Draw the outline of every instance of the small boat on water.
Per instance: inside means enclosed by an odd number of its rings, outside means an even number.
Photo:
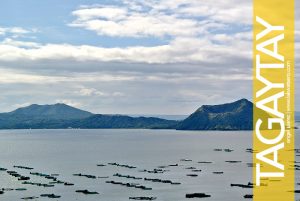
[[[190,194],[186,194],[186,198],[205,198],[210,197],[212,196],[204,193],[192,193]]]
[[[53,194],[42,194],[39,196],[43,197],[54,198],[60,198],[61,196]]]
[[[213,174],[224,174],[224,172],[222,171],[217,171],[213,172]]]
[[[32,196],[28,197],[24,197],[20,199],[27,200],[33,200],[38,198],[40,198],[35,196]]]
[[[129,199],[136,200],[156,200],[156,197],[129,197]]]
[[[225,152],[233,152],[235,150],[229,149],[224,149]]]
[[[247,199],[252,199],[253,197],[253,195],[251,194],[248,194],[244,195],[244,198]]]
[[[96,194],[100,194],[98,192],[94,192],[87,190],[77,190],[74,192],[80,193],[87,194],[85,195]]]
[[[217,149],[214,149],[214,151],[221,151],[223,150],[219,148],[215,148]]]
[[[202,164],[211,164],[213,162],[209,161],[200,161],[197,163]]]
[[[19,191],[26,191],[28,189],[24,188],[17,188],[14,190]]]
[[[73,183],[65,182],[64,185],[67,186],[74,186],[74,184]]]
[[[198,177],[198,175],[196,174],[188,174],[185,176],[194,177]]]

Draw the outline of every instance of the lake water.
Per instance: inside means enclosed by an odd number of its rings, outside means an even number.
[[[0,131],[0,167],[16,171],[22,175],[31,177],[32,182],[49,183],[49,180],[38,176],[30,175],[30,171],[51,174],[59,174],[57,179],[76,184],[72,186],[66,186],[57,183],[54,187],[45,187],[26,185],[9,175],[4,171],[0,171],[0,188],[26,188],[26,191],[7,191],[0,196],[0,200],[9,201],[19,200],[24,197],[35,196],[46,193],[53,193],[62,197],[56,200],[70,201],[78,200],[83,201],[94,201],[98,200],[113,201],[128,201],[130,197],[150,196],[157,197],[156,201],[175,201],[190,200],[185,198],[185,193],[206,193],[213,197],[201,199],[202,200],[221,201],[235,201],[244,200],[243,195],[252,193],[250,189],[245,189],[229,186],[233,183],[246,184],[252,180],[252,168],[246,165],[252,162],[252,155],[245,150],[252,147],[252,132],[246,131],[229,132],[209,131],[185,131],[163,130],[121,130],[4,130]],[[182,183],[179,185],[172,185],[168,183],[156,183],[149,181],[115,177],[115,172],[124,175],[131,175],[136,177],[169,180]],[[145,190],[106,183],[109,180],[131,183],[137,183],[153,189]],[[165,172],[156,174],[140,171],[145,169],[152,170],[161,166],[167,166],[173,164],[179,165],[164,168]],[[80,173],[110,178],[103,178],[91,179],[72,175]],[[76,193],[75,190],[99,191],[99,195],[87,195]],[[133,169],[115,166],[107,164],[113,162],[138,167]],[[13,168],[14,165],[28,166],[35,169],[31,170]],[[242,161],[241,163],[228,163],[227,160]],[[190,167],[203,170],[200,172],[193,172]],[[197,177],[190,177],[186,174],[197,174]],[[197,163],[201,161],[209,161],[213,163]],[[98,167],[97,164],[105,164],[105,167]],[[227,152],[223,150],[231,148],[232,152]],[[213,174],[213,172],[224,172],[224,174]],[[36,200],[50,200],[41,197]],[[193,161],[181,161],[181,159],[189,159]],[[213,149],[224,149],[217,152]],[[299,138],[297,138],[297,145],[299,145]]]

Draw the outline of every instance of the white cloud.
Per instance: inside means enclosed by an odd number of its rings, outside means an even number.
[[[171,44],[151,47],[143,47],[111,48],[107,48],[84,45],[80,46],[75,46],[67,44],[48,44],[44,45],[33,43],[14,41],[4,42],[0,43],[0,61],[13,61],[20,60],[24,61],[29,60],[33,61],[40,60],[62,60],[69,59],[77,61],[90,61],[113,62],[118,62],[151,63],[176,63],[180,62],[185,63],[196,63],[198,62],[219,63],[234,55],[238,57],[251,58],[251,42],[240,40],[239,41],[233,40],[229,43],[223,44],[214,44],[209,38],[177,38],[170,43]],[[27,48],[21,47],[22,46],[27,46]]]
[[[157,10],[161,11],[166,10],[172,10],[175,12],[189,16],[202,17],[206,17],[210,20],[214,20],[223,23],[227,23],[248,25],[252,25],[252,1],[248,0],[241,1],[239,0],[228,0],[224,1],[214,0],[205,1],[193,0],[163,0],[161,1],[151,1],[152,3],[151,5]]]
[[[182,95],[177,92],[177,88],[189,88],[192,92],[184,101],[188,102],[189,97],[195,100],[205,100],[206,95],[211,97],[215,94],[226,96],[221,91],[216,91],[213,83],[218,79],[223,83],[247,82],[251,74],[252,43],[248,32],[239,28],[231,28],[239,24],[250,26],[238,10],[228,17],[224,10],[230,12],[230,8],[243,9],[249,5],[249,1],[240,3],[234,0],[228,0],[227,4],[220,1],[178,0],[145,1],[123,0],[124,6],[97,5],[83,6],[71,13],[76,18],[69,24],[93,31],[100,35],[119,37],[133,37],[137,40],[143,40],[142,37],[158,38],[163,41],[163,45],[144,46],[140,45],[121,47],[105,47],[89,45],[55,44],[31,43],[27,41],[17,40],[9,36],[0,45],[0,63],[4,69],[18,69],[19,71],[7,71],[0,79],[4,86],[13,85],[31,86],[36,94],[43,94],[43,101],[57,100],[69,103],[76,99],[83,104],[88,104],[92,107],[98,106],[108,113],[113,107],[119,110],[141,112],[143,107],[138,105],[149,104],[149,113],[170,102]],[[186,106],[174,104],[166,109],[170,112]],[[212,92],[201,92],[195,85],[203,86]],[[62,90],[66,96],[56,93]],[[195,107],[199,102],[195,102],[193,106],[189,105],[188,107]],[[22,98],[22,102],[33,102],[27,100]],[[126,107],[118,108],[119,104]],[[222,68],[222,73],[220,76],[220,68]],[[250,11],[245,8],[245,13]]]
[[[40,75],[36,75],[25,73],[21,73],[17,71],[10,70],[0,69],[0,75],[1,73],[0,79],[0,83],[4,84],[21,83],[29,83],[33,84],[44,83],[49,83],[58,81],[59,79],[58,77],[44,76]]]
[[[120,92],[103,92],[98,90],[94,88],[90,88],[83,87],[82,86],[80,90],[75,93],[78,94],[81,96],[85,96],[89,97],[93,96],[104,97],[120,97],[124,96],[124,94]]]
[[[58,99],[54,102],[59,103],[61,103],[66,104],[70,106],[77,107],[81,107],[82,106],[82,102],[81,104],[80,102],[68,99]]]
[[[6,28],[7,32],[15,34],[24,34],[31,33],[31,31],[25,29],[20,27],[12,27],[10,28]]]
[[[250,15],[251,6],[250,1],[244,1],[238,4],[238,0],[228,0],[226,3],[215,0],[208,1],[188,0],[164,0],[158,1],[154,0],[144,1],[134,0],[130,1],[126,0],[122,0],[120,5],[96,5],[82,6],[71,13],[76,19],[69,25],[94,31],[100,35],[104,35],[116,37],[126,36],[129,37],[157,37],[161,38],[169,36],[164,45],[148,46],[139,46],[117,47],[106,48],[101,46],[83,45],[59,44],[41,44],[34,42],[16,40],[8,38],[0,43],[0,61],[8,62],[23,61],[41,61],[45,60],[58,62],[68,60],[86,62],[84,61],[106,62],[161,64],[188,63],[198,64],[200,63],[221,64],[226,65],[235,56],[239,58],[247,59],[251,58],[251,43],[249,33],[243,30],[232,30],[230,22],[234,26],[240,23],[249,26],[249,22],[244,22],[243,17]],[[8,29],[13,32],[26,33],[30,30],[17,27]],[[4,32],[0,28],[0,33]],[[244,13],[240,11],[244,9]]]
[[[1,27],[0,28],[0,36],[3,35],[5,35],[5,29]]]
[[[22,47],[27,48],[25,47],[32,48],[36,48],[41,47],[41,45],[37,43],[34,42],[20,41],[9,38],[5,38],[0,44],[11,46],[18,47]]]
[[[5,84],[19,83],[34,84],[42,84],[65,83],[69,83],[92,82],[116,82],[133,81],[139,78],[134,75],[116,75],[109,73],[104,74],[102,73],[77,73],[70,75],[59,76],[51,75],[45,75],[33,74],[29,72],[26,72],[26,69],[21,70],[7,70],[8,69],[2,66],[0,69],[0,83]],[[91,94],[98,95],[105,95],[99,91],[95,91],[95,89],[86,89],[82,88],[79,93],[85,95]]]
[[[225,26],[223,24],[247,25],[251,25],[252,19],[252,2],[247,0],[242,2],[235,0],[227,0],[226,3],[215,0],[206,1],[192,0],[181,0],[141,1],[135,0],[131,1],[123,0],[124,6],[115,7],[100,5],[94,5],[94,7],[80,8],[71,13],[77,18],[68,25],[75,27],[81,27],[95,32],[100,35],[104,35],[118,37],[147,37],[151,36],[158,37],[170,36],[174,37],[187,36],[198,36],[211,30],[215,31]]]
[[[204,31],[200,24],[196,21],[189,19],[180,19],[173,15],[156,14],[150,15],[143,13],[132,13],[122,16],[118,16],[118,18],[111,16],[105,13],[103,9],[95,9],[93,12],[99,11],[98,16],[102,15],[102,17],[89,17],[93,14],[86,15],[87,9],[75,11],[78,19],[71,23],[70,26],[75,27],[79,27],[84,28],[88,30],[95,31],[97,34],[118,37],[144,37],[153,36],[157,37],[172,36],[191,36],[199,34]]]
[[[74,20],[69,22],[71,26],[91,31],[97,34],[118,38],[121,42],[121,46],[109,47],[90,45],[76,45],[65,43],[58,44],[29,42],[28,37],[26,41],[14,38],[13,33],[9,33],[7,28],[0,28],[0,36],[5,39],[0,44],[0,88],[3,94],[0,104],[1,108],[9,108],[17,102],[22,103],[45,103],[62,102],[76,106],[81,105],[92,111],[96,110],[100,113],[189,113],[203,104],[220,103],[243,97],[251,98],[252,42],[251,24],[252,18],[252,1],[228,0],[224,1],[216,0],[203,1],[197,0],[121,0],[118,5],[92,5],[82,6],[72,12]],[[159,45],[148,46],[138,45],[124,47],[121,37],[131,37],[135,43],[158,39]],[[296,52],[300,47],[297,42]]]
[[[78,20],[81,21],[92,20],[90,19],[98,18],[113,19],[118,20],[123,19],[126,17],[127,13],[127,9],[125,8],[120,8],[111,6],[105,7],[100,6],[96,8],[85,8],[78,10],[72,12],[73,15],[79,18]]]
[[[36,29],[25,29],[21,27],[1,27],[0,25],[0,36],[5,36],[10,35],[10,37],[14,38],[18,38],[22,36],[27,35],[31,33],[35,33],[39,31]]]
[[[80,95],[85,96],[103,96],[106,94],[93,88],[81,88],[78,92]]]

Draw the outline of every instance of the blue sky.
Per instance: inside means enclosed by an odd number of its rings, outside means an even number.
[[[144,114],[189,114],[203,104],[216,104],[233,101],[242,98],[251,99],[252,89],[252,1],[229,0],[225,1],[213,0],[151,0],[147,1],[137,0],[96,1],[88,0],[46,0],[42,1],[32,0],[12,0],[1,2],[0,13],[0,80],[0,107],[2,112],[35,103],[46,104],[61,102],[99,113]]]
[[[114,6],[122,3],[119,1],[73,0],[61,1],[57,0],[49,1],[42,1],[30,0],[26,1],[16,0],[1,2],[0,15],[0,21],[2,26],[26,27],[28,29],[37,29],[40,31],[34,34],[36,38],[35,41],[43,43],[69,43],[75,45],[95,45],[107,47],[125,47],[131,45],[141,45],[148,46],[165,44],[164,40],[157,38],[146,37],[148,38],[137,39],[129,37],[124,38],[101,36],[100,38],[96,33],[85,30],[65,26],[75,18],[70,14],[81,5],[96,5],[94,4],[111,5],[112,1]],[[24,36],[23,40],[28,41],[32,41]]]

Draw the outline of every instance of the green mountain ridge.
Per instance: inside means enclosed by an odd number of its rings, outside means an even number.
[[[203,105],[187,118],[183,120],[167,120],[162,118],[152,117],[133,117],[125,115],[113,115],[95,114],[63,104],[47,105],[38,105],[34,104],[27,107],[20,108],[11,112],[5,113],[0,113],[0,129],[63,129],[70,128],[93,129],[111,129],[115,128],[119,129],[123,128],[130,129],[166,129],[189,130],[252,130],[252,114],[253,104],[245,98],[234,102],[218,105]]]
[[[235,102],[219,105],[203,105],[186,119],[179,123],[177,129],[182,130],[251,130],[253,123],[253,114],[252,116],[253,104],[246,99],[242,99]]]
[[[59,119],[65,119],[63,120],[72,119],[79,119],[86,118],[94,114],[92,114],[92,113],[72,107],[68,105],[60,103],[56,103],[58,104],[50,105],[43,105],[33,104],[29,106],[25,107],[19,108],[11,112],[1,114],[10,117],[38,118]]]
[[[156,129],[170,129],[175,128],[178,122],[173,120],[167,120],[159,118],[151,117],[133,117],[122,115],[104,115],[98,114],[87,118],[73,122],[71,126],[71,127],[76,128],[91,128],[95,129],[100,128],[135,128]]]

